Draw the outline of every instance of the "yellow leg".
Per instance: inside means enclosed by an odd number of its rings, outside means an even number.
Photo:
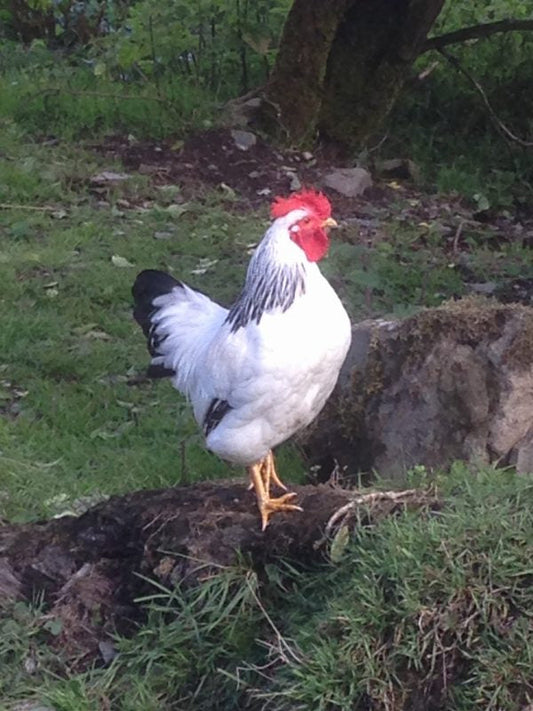
[[[270,483],[272,482],[277,486],[286,491],[287,491],[287,487],[279,478],[276,471],[274,458],[271,450],[269,453],[258,463],[265,490],[268,495],[270,494]],[[255,486],[251,480],[249,487],[250,491]]]
[[[265,485],[266,492],[270,494],[270,483],[271,481],[277,486],[286,491],[287,491],[287,487],[279,478],[276,471],[274,459],[272,451],[269,451],[265,458],[260,462],[262,478]]]
[[[261,514],[262,530],[264,531],[268,524],[270,515],[278,511],[302,511],[301,507],[288,502],[296,496],[294,492],[285,494],[278,498],[272,499],[266,487],[263,475],[264,460],[247,468],[251,479],[251,485],[255,490],[259,509]]]

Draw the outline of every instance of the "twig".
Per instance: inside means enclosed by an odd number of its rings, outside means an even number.
[[[484,90],[477,80],[461,65],[457,58],[450,54],[442,48],[438,50],[459,72],[463,74],[474,87],[480,95],[495,126],[504,136],[524,147],[533,147],[533,142],[524,140],[517,136],[503,123],[494,110],[491,105]]]
[[[428,38],[422,47],[421,54],[434,49],[440,50],[441,48],[450,44],[461,43],[469,40],[485,38],[490,36],[496,33],[514,31],[529,31],[533,30],[533,20],[527,20],[507,19],[495,22],[481,24],[464,28],[440,36]]]
[[[48,206],[39,206],[18,204],[0,203],[0,209],[14,209],[27,210],[40,211],[47,212],[45,211],[55,212],[59,209],[58,207]]]
[[[437,60],[438,61],[435,61],[425,69],[419,73],[416,77],[416,80],[421,81],[425,80],[439,65],[441,63]]]
[[[458,250],[458,246],[460,238],[461,237],[464,223],[462,220],[460,220],[453,240],[452,251],[453,254],[456,254]]]
[[[376,145],[368,149],[368,154],[370,154],[380,149],[383,144],[388,140],[389,134],[387,131],[383,136],[377,143]]]
[[[290,663],[290,662],[286,654],[287,652],[296,662],[301,664],[302,660],[295,652],[283,637],[262,603],[250,582],[247,576],[246,578],[246,583],[255,601],[272,630],[276,636],[278,644],[277,650],[281,657],[286,663]],[[267,643],[263,643],[267,646],[272,646]]]
[[[330,538],[333,529],[339,520],[344,520],[352,512],[362,505],[371,505],[381,501],[388,501],[396,503],[404,503],[413,498],[419,497],[423,503],[431,503],[437,500],[426,492],[415,489],[410,490],[394,491],[383,492],[379,491],[357,496],[334,512],[326,525],[325,532],[321,539],[315,542],[313,547],[317,549]]]

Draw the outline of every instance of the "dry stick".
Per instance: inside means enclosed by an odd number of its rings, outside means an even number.
[[[25,210],[44,211],[48,211],[55,212],[61,208],[50,206],[39,206],[16,204],[0,203],[0,209],[16,209]]]
[[[356,496],[347,503],[334,512],[327,522],[324,534],[321,539],[315,542],[313,548],[317,549],[330,538],[334,526],[340,519],[344,518],[358,507],[367,504],[373,504],[379,501],[406,502],[413,497],[419,496],[426,502],[434,502],[436,499],[429,494],[418,489],[412,489],[408,490],[383,492],[379,491]]]
[[[445,50],[441,48],[438,51],[461,73],[462,73],[480,94],[490,116],[497,129],[504,134],[504,136],[524,147],[533,147],[533,142],[524,140],[512,133],[498,116],[492,107],[487,97],[485,92],[479,83],[460,63],[457,58],[450,54]]]

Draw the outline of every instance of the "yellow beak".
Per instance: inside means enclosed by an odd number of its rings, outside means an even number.
[[[332,218],[330,217],[323,221],[322,226],[322,227],[327,228],[333,228],[338,227],[338,223]]]

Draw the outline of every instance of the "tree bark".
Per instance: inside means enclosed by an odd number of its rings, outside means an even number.
[[[409,70],[417,57],[429,31],[441,10],[444,0],[360,0],[353,4],[345,14],[338,28],[328,59],[323,98],[319,120],[319,130],[329,138],[353,148],[363,144],[379,127],[392,108],[409,74]]]
[[[409,68],[420,52],[429,30],[440,12],[444,0],[337,0],[326,2],[319,0],[295,0],[286,21],[278,55],[271,77],[265,89],[258,120],[260,126],[283,141],[301,145],[312,141],[318,132],[351,149],[360,145],[373,133],[389,112],[407,76]]]

